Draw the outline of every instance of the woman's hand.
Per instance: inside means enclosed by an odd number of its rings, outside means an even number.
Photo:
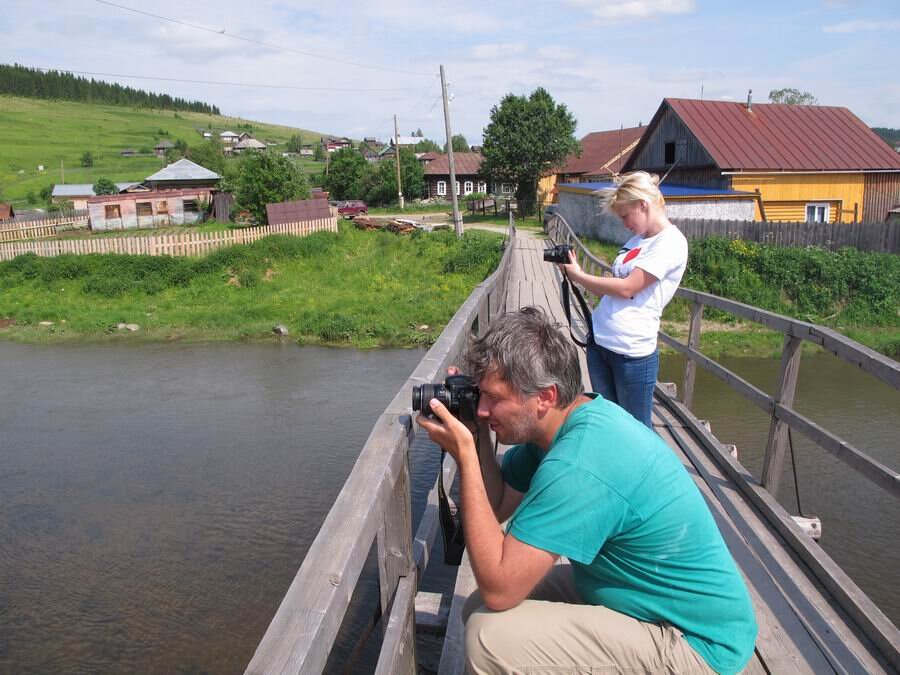
[[[570,279],[577,275],[582,274],[583,270],[578,262],[574,250],[568,250],[569,263],[565,264],[560,263],[558,266],[561,272],[567,275]]]

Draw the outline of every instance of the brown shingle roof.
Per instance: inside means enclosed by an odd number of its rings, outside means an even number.
[[[847,108],[841,107],[774,104],[753,104],[749,111],[744,103],[666,98],[654,117],[652,128],[667,104],[697,138],[721,170],[827,171],[900,170],[900,156]],[[646,135],[640,145],[647,141]]]
[[[570,155],[565,166],[555,173],[570,174],[585,174],[618,173],[631,154],[634,145],[642,136],[647,127],[635,127],[622,129],[589,133],[581,139],[582,151],[581,156]],[[606,171],[605,167],[611,170]]]
[[[454,167],[456,176],[469,175],[478,175],[480,172],[480,166],[484,157],[479,153],[470,153],[454,152]],[[426,164],[423,168],[425,175],[449,175],[449,162],[447,154],[438,154],[436,158]]]
[[[266,205],[268,224],[273,225],[286,223],[327,218],[331,216],[330,208],[327,200],[320,198],[311,198],[313,199],[270,204]]]

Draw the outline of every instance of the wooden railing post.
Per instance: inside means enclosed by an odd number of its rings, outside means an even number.
[[[777,495],[788,439],[789,425],[773,416],[770,426],[761,479],[762,486],[766,488],[773,496]],[[778,391],[775,396],[775,402],[786,407],[792,407],[794,398],[800,362],[802,339],[785,333],[784,343],[779,375]]]
[[[408,453],[403,462],[384,515],[382,524],[377,533],[377,541],[381,607],[384,617],[388,616],[391,610],[391,604],[397,594],[401,579],[417,573],[412,560],[411,500],[408,457]],[[410,613],[405,620],[406,624],[402,630],[404,637],[403,642],[408,651],[403,661],[404,668],[401,672],[415,675],[415,630],[414,613]],[[383,629],[387,630],[389,622],[385,619],[382,623]],[[411,579],[412,583],[417,587],[417,579]]]
[[[688,341],[688,347],[696,350],[699,344],[702,322],[702,317],[704,306],[703,304],[694,302],[691,306],[691,312]],[[682,402],[689,410],[692,405],[696,371],[696,363],[689,357],[687,357],[683,385],[683,395]]]

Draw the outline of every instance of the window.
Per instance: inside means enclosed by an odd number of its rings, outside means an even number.
[[[813,223],[828,223],[830,219],[830,209],[828,203],[814,203],[806,205],[806,221]]]
[[[468,195],[472,194],[474,190],[473,183],[472,181],[465,181],[464,184],[464,194]]]
[[[445,181],[437,181],[437,196],[445,196],[447,193],[447,185]]]
[[[664,164],[669,165],[673,164],[675,161],[676,149],[676,145],[674,141],[670,142],[666,142],[664,146]]]
[[[167,201],[164,200],[157,202],[157,215],[168,215]]]
[[[105,219],[116,219],[121,218],[120,207],[118,204],[109,204],[105,206]]]
[[[487,185],[486,181],[479,181],[478,184],[478,192],[485,194],[487,193]]]
[[[199,205],[197,199],[188,199],[183,201],[183,207],[184,213],[199,213]]]
[[[455,183],[455,191],[457,196],[461,195],[460,194],[460,184],[457,180]]]
[[[507,183],[502,183],[501,186],[501,193],[506,194],[510,194],[514,192],[513,187],[511,184]]]
[[[152,216],[152,206],[151,202],[136,202],[136,209],[137,215],[140,219],[140,217]]]

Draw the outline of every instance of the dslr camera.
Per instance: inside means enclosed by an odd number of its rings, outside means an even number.
[[[447,377],[443,383],[433,383],[413,386],[412,393],[412,411],[419,411],[429,416],[434,416],[428,403],[432,398],[436,398],[459,420],[465,422],[475,422],[480,394],[479,389],[471,377],[464,375],[452,375]]]
[[[569,252],[572,251],[572,246],[565,244],[559,244],[549,249],[545,249],[543,253],[543,258],[544,262],[567,264],[569,263]]]

